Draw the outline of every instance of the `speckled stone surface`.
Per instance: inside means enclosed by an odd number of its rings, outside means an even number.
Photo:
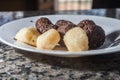
[[[120,54],[116,53],[111,54],[107,55],[95,56],[82,57],[76,58],[65,58],[50,56],[38,54],[32,53],[27,52],[19,51],[0,42],[0,80],[38,80],[120,80]]]
[[[51,56],[33,53],[20,51],[20,50],[13,49],[12,47],[6,45],[1,42],[0,43],[0,80],[120,80],[120,53],[115,53],[111,54],[94,56],[90,56],[75,58],[66,58]],[[24,12],[24,17],[39,15],[41,14],[37,12]],[[81,13],[77,12],[77,13],[82,14],[92,14],[93,16],[93,12],[95,12],[94,16],[99,14],[102,15],[99,10],[98,13],[95,11],[91,12],[91,9],[89,13],[89,11],[81,11]],[[2,21],[6,21],[6,17],[5,18],[0,18],[0,21],[3,23]],[[110,10],[110,14],[106,13],[108,14],[105,16],[110,16],[110,18],[113,14]],[[71,13],[67,12],[66,14],[71,14]],[[61,14],[65,14],[63,11]],[[72,12],[74,14],[73,10]],[[3,13],[5,16],[6,16],[5,14]],[[15,17],[14,15],[13,17]]]

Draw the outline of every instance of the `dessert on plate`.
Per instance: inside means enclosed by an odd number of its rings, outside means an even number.
[[[15,39],[22,42],[29,44],[36,47],[38,49],[53,50],[57,45],[67,47],[68,51],[72,52],[85,51],[91,49],[95,49],[99,47],[104,44],[105,38],[105,33],[103,29],[93,21],[88,19],[85,19],[79,22],[77,25],[70,21],[66,20],[58,20],[54,25],[48,18],[44,17],[42,17],[38,19],[37,20],[35,23],[35,27],[27,27],[22,29],[16,34]]]

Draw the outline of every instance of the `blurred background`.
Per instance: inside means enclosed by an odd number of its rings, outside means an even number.
[[[95,8],[113,8],[120,7],[120,0],[0,0],[0,11],[6,11],[4,10],[9,11],[14,11],[18,10],[16,11],[27,10],[32,10],[30,11],[35,10],[83,10]]]
[[[120,8],[119,10],[120,6],[120,0],[0,0],[0,19],[7,18],[3,20],[5,20],[5,22],[12,20],[13,18],[17,18],[17,19],[22,17],[25,16],[23,17],[33,16],[37,14],[37,15],[41,15],[57,13],[62,14],[85,14],[89,13],[90,14],[99,15],[103,16],[107,14],[107,15],[114,14],[112,13],[116,14],[116,15],[112,17],[119,16],[120,16]],[[40,11],[36,13],[33,12],[32,14],[32,11]],[[109,12],[109,9],[113,9],[113,11]],[[116,8],[116,10],[114,9],[112,8]],[[16,11],[18,12],[13,12]],[[30,13],[28,12],[31,11]],[[4,22],[0,22],[1,23],[2,23]],[[107,12],[106,10],[107,8]],[[4,15],[3,13],[4,11]],[[12,14],[12,18],[11,16]],[[25,12],[22,12],[23,11]]]

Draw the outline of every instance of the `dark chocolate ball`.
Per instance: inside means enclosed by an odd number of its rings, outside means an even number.
[[[101,44],[102,46],[105,40],[105,33],[103,29],[101,29],[103,28],[97,25],[91,20],[84,20],[80,22],[77,26],[81,27],[87,34],[89,42],[89,49],[95,49],[101,46]]]
[[[54,28],[55,30],[57,27],[57,26],[52,24],[52,23],[48,18],[42,17],[41,18],[37,20],[35,25],[37,29],[41,34],[49,30],[50,29]]]
[[[96,25],[94,22],[94,21],[86,19],[84,20],[83,20],[76,26],[80,26],[81,28],[87,25]]]
[[[57,25],[58,26],[57,31],[60,33],[61,39],[59,43],[60,45],[65,46],[63,39],[63,37],[67,31],[76,26],[76,25],[69,21],[65,20],[58,20],[55,25]]]
[[[64,20],[59,20],[54,24],[58,26],[58,27],[65,26],[69,26],[74,27],[76,25],[74,24],[70,21]]]

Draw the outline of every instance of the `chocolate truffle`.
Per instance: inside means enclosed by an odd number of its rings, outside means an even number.
[[[86,20],[82,20],[78,25],[79,26],[81,26],[81,28],[85,26],[86,25],[97,25],[93,22],[95,21],[84,19]]]
[[[77,26],[81,27],[84,31],[85,29],[85,31],[87,34],[89,42],[89,49],[95,49],[101,46],[101,44],[102,46],[105,40],[105,33],[103,29],[99,26],[95,24],[92,20],[84,20],[80,22]]]
[[[59,43],[61,46],[65,46],[63,39],[63,37],[68,30],[74,27],[75,27],[75,23],[74,25],[72,22],[64,20],[58,20],[55,25],[59,26],[58,27],[57,30],[60,34],[61,39]]]
[[[37,20],[35,25],[37,29],[41,34],[49,30],[50,29],[54,28],[55,30],[57,27],[57,26],[52,24],[52,23],[48,18],[42,17],[41,18]]]

